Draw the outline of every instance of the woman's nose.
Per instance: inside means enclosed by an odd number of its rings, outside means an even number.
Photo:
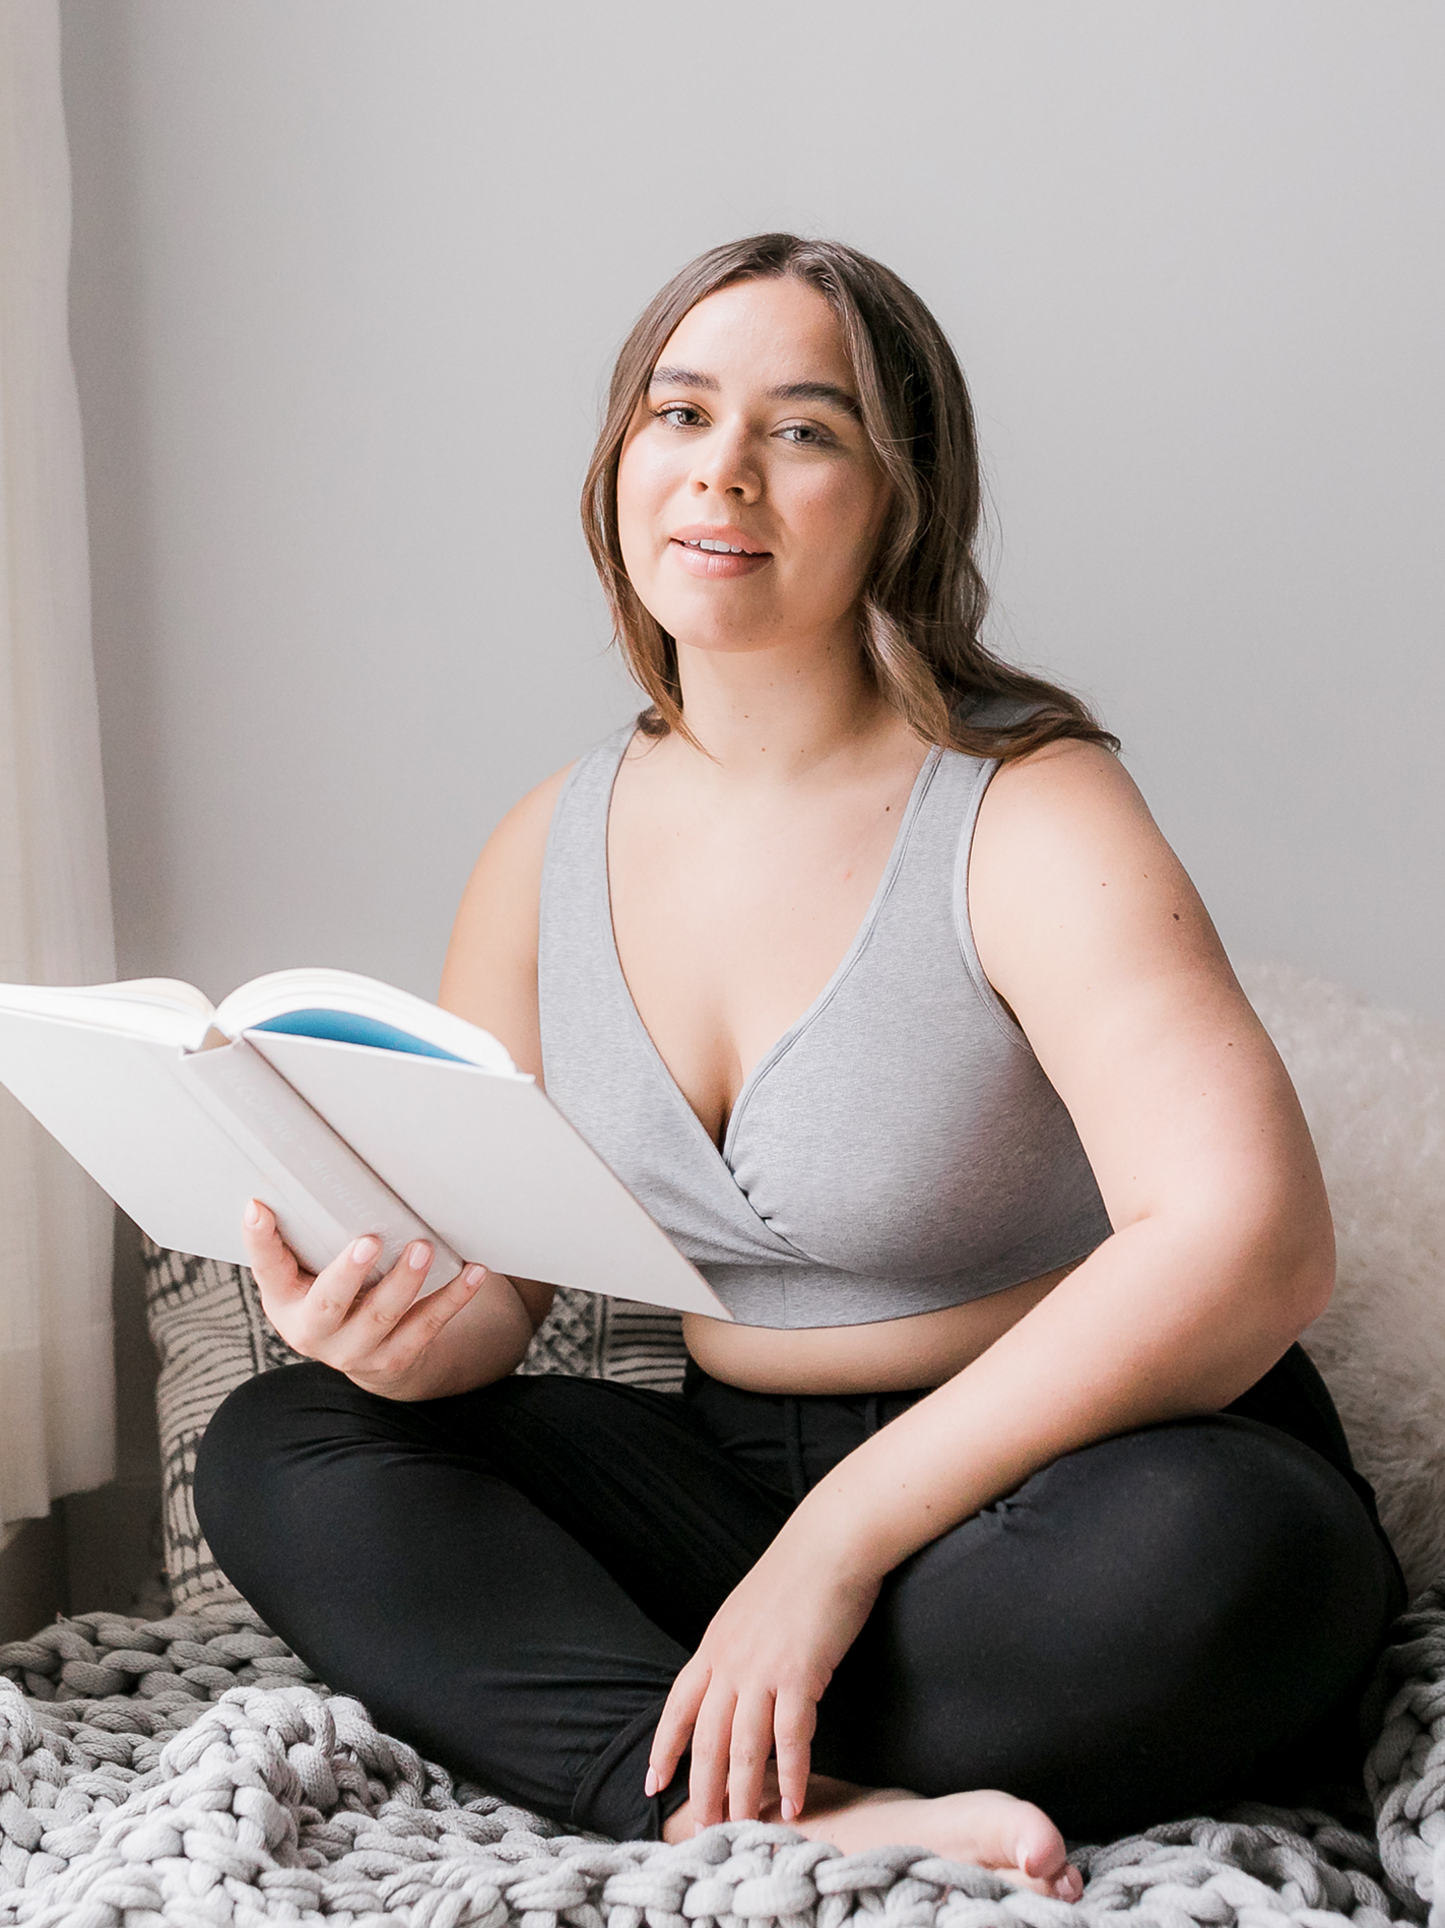
[[[761,492],[761,475],[747,436],[744,432],[719,429],[709,436],[705,444],[698,452],[692,475],[693,487],[700,493],[710,491],[745,501],[754,501]]]

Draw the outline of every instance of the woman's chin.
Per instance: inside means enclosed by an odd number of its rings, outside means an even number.
[[[786,645],[797,632],[779,611],[759,607],[757,598],[746,596],[751,584],[745,583],[711,585],[699,608],[699,598],[659,599],[658,607],[649,606],[650,612],[682,650],[701,656],[746,656]]]

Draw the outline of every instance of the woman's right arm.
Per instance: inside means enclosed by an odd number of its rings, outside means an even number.
[[[428,1246],[414,1244],[386,1277],[365,1293],[361,1285],[375,1257],[375,1245],[361,1239],[313,1278],[299,1267],[266,1207],[252,1205],[243,1232],[267,1317],[293,1349],[341,1370],[356,1383],[389,1398],[410,1401],[448,1396],[492,1383],[514,1371],[551,1304],[554,1287],[472,1266],[445,1287],[418,1302],[431,1254]],[[537,958],[541,870],[552,810],[566,775],[564,770],[537,787],[506,816],[482,852],[463,897],[446,959],[439,1003],[494,1034],[519,1067],[541,1080],[541,1055],[537,997]]]

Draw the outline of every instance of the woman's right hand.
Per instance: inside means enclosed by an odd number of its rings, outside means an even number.
[[[243,1237],[267,1318],[292,1350],[335,1368],[364,1389],[385,1397],[406,1399],[429,1395],[418,1383],[426,1378],[425,1355],[455,1315],[474,1299],[488,1272],[484,1266],[470,1265],[446,1286],[417,1302],[433,1258],[432,1248],[424,1241],[413,1241],[390,1272],[368,1290],[361,1289],[381,1246],[375,1236],[360,1237],[316,1276],[305,1271],[280,1235],[273,1212],[253,1199],[243,1218]]]

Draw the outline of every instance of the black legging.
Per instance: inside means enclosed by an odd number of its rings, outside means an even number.
[[[621,1838],[653,1838],[686,1791],[686,1761],[666,1795],[648,1801],[642,1789],[653,1730],[673,1679],[718,1607],[767,1546],[804,1492],[858,1443],[922,1394],[787,1397],[738,1392],[691,1368],[681,1398],[594,1380],[514,1377],[470,1394],[423,1403],[387,1402],[322,1365],[302,1364],[252,1379],[224,1402],[202,1444],[195,1485],[200,1522],[223,1569],[265,1618],[334,1688],[359,1694],[382,1725],[465,1777],[569,1824]],[[919,1551],[888,1577],[870,1619],[822,1699],[812,1761],[820,1773],[927,1794],[993,1786],[1039,1802],[1070,1838],[1105,1838],[1266,1786],[1278,1762],[1349,1734],[1354,1706],[1403,1589],[1322,1383],[1298,1347],[1230,1412],[1133,1432],[1068,1455]]]

